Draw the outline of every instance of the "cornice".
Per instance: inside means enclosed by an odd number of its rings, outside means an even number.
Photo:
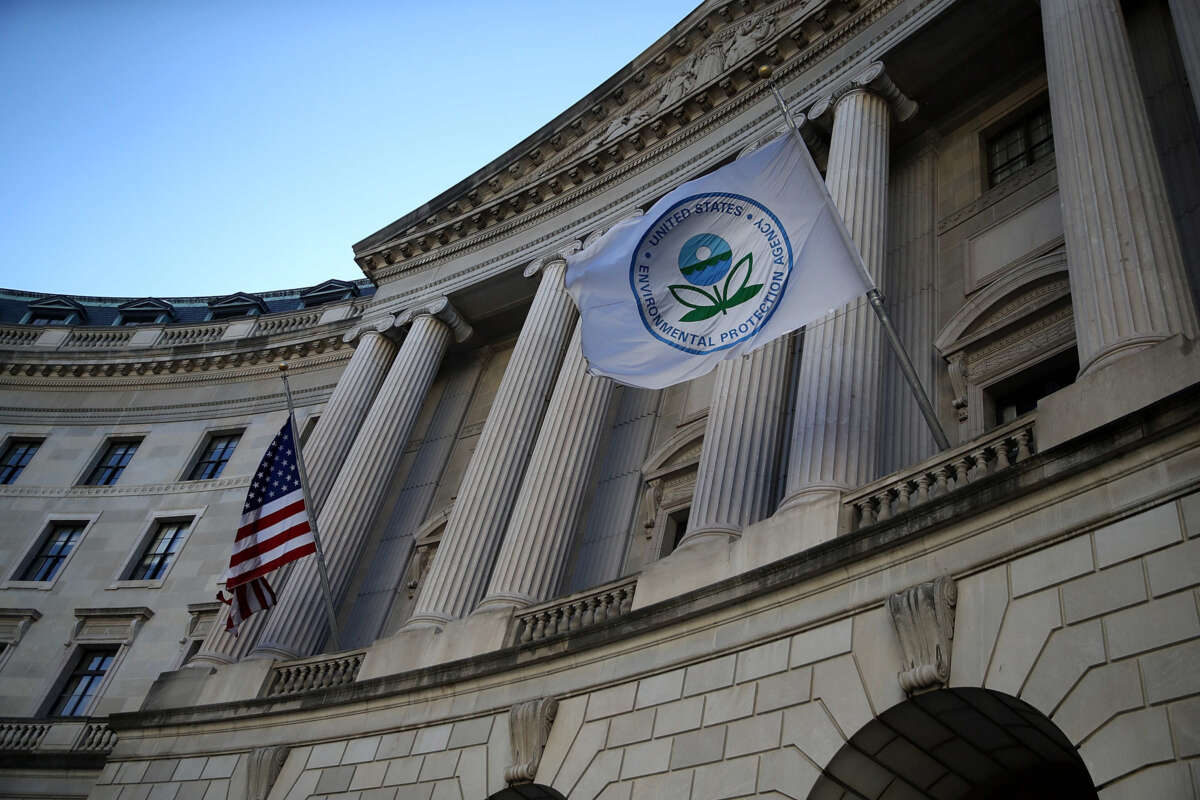
[[[672,137],[626,161],[596,179],[595,183],[560,197],[517,220],[508,221],[490,233],[445,246],[436,253],[394,264],[376,273],[377,281],[403,273],[407,277],[443,267],[446,261],[490,247],[500,236],[532,225],[588,198],[704,138],[708,134],[766,97],[770,89],[760,82],[687,126],[674,132]],[[488,258],[439,275],[437,280],[388,296],[389,303],[439,290],[449,291],[449,285],[490,266],[515,261],[514,267],[535,253],[562,246],[571,238],[577,239],[593,228],[613,221],[640,202],[661,192],[693,172],[698,165],[719,160],[735,145],[744,142],[750,132],[766,128],[778,116],[775,105],[742,124],[738,128],[682,162],[586,214],[575,216],[566,224]],[[786,102],[794,108],[798,99],[815,99],[817,90],[868,54],[879,56],[882,52],[881,43],[925,16],[932,16],[954,0],[918,0],[892,23],[811,79],[792,91]],[[881,0],[861,7],[854,15],[839,22],[838,27],[774,71],[779,85],[834,51],[902,4],[905,0]]]
[[[890,5],[886,0],[873,4],[856,0],[789,0],[763,5],[747,0],[717,7],[653,58],[657,80],[648,81],[644,70],[635,73],[591,107],[547,137],[547,144],[559,139],[558,146],[532,147],[473,190],[448,201],[423,221],[415,223],[399,235],[359,249],[355,260],[376,282],[456,253],[483,240],[491,240],[564,204],[559,201],[590,195],[606,183],[609,173],[657,142],[676,140],[675,134],[750,92],[756,99],[763,91],[753,82],[756,62],[779,65],[800,60],[806,61],[846,41],[846,20],[862,15],[863,7]],[[478,191],[491,180],[493,195],[483,198]],[[734,60],[713,67],[715,61],[730,57]],[[563,131],[571,130],[570,141],[562,141]],[[548,159],[543,150],[556,151]]]

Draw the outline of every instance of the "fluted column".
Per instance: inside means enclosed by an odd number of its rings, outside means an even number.
[[[864,299],[859,299],[805,328],[788,470],[785,505],[811,492],[837,491],[861,485],[875,477],[878,460],[877,418],[881,377],[879,322]],[[876,62],[811,110],[809,116],[819,120],[832,106],[833,122],[826,181],[833,200],[877,285],[882,283],[886,241],[886,218],[890,128],[893,114],[902,121],[916,112],[916,104],[901,94]]]
[[[553,597],[563,577],[604,432],[615,387],[611,379],[589,375],[581,349],[581,326],[576,323],[538,438],[508,525],[485,597],[479,607],[523,607]]]
[[[688,523],[688,529],[680,547],[705,539],[734,539],[739,537],[743,528],[770,515],[775,497],[775,476],[779,458],[781,428],[791,337],[778,338],[747,355],[721,362],[718,366]]]
[[[1197,325],[1176,232],[1121,12],[1117,0],[1042,0],[1042,14],[1047,73],[1078,351],[1082,375],[1100,369],[1113,361],[1178,333],[1195,338]]]
[[[541,264],[542,278],[463,478],[453,509],[406,628],[438,626],[468,614],[482,597],[536,438],[548,397],[553,386],[577,312],[564,287],[566,260],[558,256]],[[535,274],[536,263],[526,274]]]
[[[309,482],[309,493],[316,511],[320,510],[337,475],[337,471],[353,444],[356,435],[396,354],[397,345],[381,331],[389,329],[395,320],[389,315],[384,319],[366,324],[346,335],[345,340],[355,344],[355,349],[303,450]],[[226,609],[223,608],[197,654],[188,665],[220,664],[238,661],[253,650],[268,615],[254,614],[240,626],[238,637],[225,632]],[[283,568],[268,579],[277,591],[283,588],[291,566]]]
[[[443,297],[429,306],[414,310],[409,331],[344,462],[318,518],[334,605],[339,606],[386,491],[417,417],[450,341],[470,336],[470,328]],[[324,644],[328,629],[315,557],[296,562],[290,578],[278,595],[278,606],[270,611],[261,636],[252,656],[268,658],[295,658],[313,654]]]
[[[1175,30],[1177,40],[1196,113],[1200,116],[1200,4],[1193,0],[1168,0],[1170,13]]]

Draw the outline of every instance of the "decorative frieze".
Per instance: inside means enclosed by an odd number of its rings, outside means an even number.
[[[552,697],[544,697],[539,699],[517,704],[511,707],[509,714],[510,739],[513,764],[505,769],[505,780],[509,785],[532,782],[536,776],[538,767],[556,716],[558,701]]]
[[[950,674],[957,590],[954,580],[947,576],[941,576],[933,581],[919,584],[892,595],[887,599],[887,608],[898,636],[904,656],[903,668],[898,675],[900,686],[908,694],[943,686],[948,682]]]

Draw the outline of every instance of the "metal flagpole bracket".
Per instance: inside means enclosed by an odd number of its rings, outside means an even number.
[[[278,365],[285,392],[293,441],[296,451],[297,463],[305,506],[310,512],[309,520],[314,541],[318,563],[318,569],[324,596],[324,603],[335,651],[341,651],[340,638],[332,598],[326,563],[317,524],[317,512],[309,495],[309,484],[300,439],[295,420],[293,401],[287,374],[288,362],[282,362]]]
[[[846,244],[855,255],[855,260],[869,288],[866,294],[869,303],[880,322],[888,342],[896,356],[904,376],[917,401],[920,410],[940,450],[949,450],[950,444],[927,394],[919,379],[911,359],[903,345],[885,307],[880,293],[861,258],[857,247],[849,235],[840,214],[835,214],[839,230]],[[792,133],[803,141],[803,137],[778,86],[773,80],[771,66],[763,65],[758,68],[758,76],[767,81],[780,111]],[[804,159],[812,170],[816,172],[816,167],[811,158]]]

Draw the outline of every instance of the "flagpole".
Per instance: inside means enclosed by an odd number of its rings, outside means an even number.
[[[886,337],[897,358],[904,376],[917,401],[920,410],[940,450],[949,450],[949,442],[928,396],[916,372],[915,367],[894,326],[889,314],[884,305],[882,297],[864,263],[857,247],[850,236],[840,213],[833,215],[844,242],[853,254],[856,265],[869,286],[866,296],[871,307],[882,325]],[[773,79],[771,67],[763,65],[758,70],[759,76],[767,81],[779,108],[790,130],[799,139],[807,154],[807,147],[780,91]],[[821,186],[826,186],[810,156],[803,159]]]
[[[309,512],[309,520],[315,546],[319,572],[325,603],[324,603],[335,651],[341,651],[340,639],[324,555],[317,524],[317,512],[309,496],[308,481],[299,434],[296,426],[293,401],[287,374],[288,364],[283,362],[279,364],[280,375],[284,386],[294,447],[296,451],[297,463],[305,506]]]

